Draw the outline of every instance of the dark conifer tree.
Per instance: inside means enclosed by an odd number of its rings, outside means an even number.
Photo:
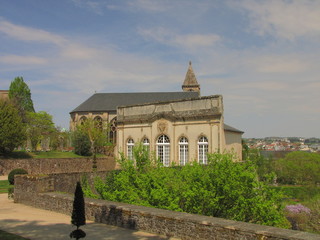
[[[84,195],[81,186],[80,182],[77,182],[77,184],[74,196],[73,208],[71,220],[71,223],[77,227],[78,228],[70,233],[70,238],[76,238],[77,240],[86,236],[86,234],[83,230],[79,229],[79,227],[86,224],[85,214],[85,210]]]

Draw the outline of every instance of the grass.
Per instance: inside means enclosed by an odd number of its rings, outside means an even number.
[[[0,194],[3,193],[8,193],[8,189],[13,187],[13,186],[9,184],[8,180],[0,180]]]
[[[310,200],[317,196],[320,196],[320,187],[314,186],[308,186],[306,185],[302,186],[286,185],[282,185],[284,186],[271,187],[273,188],[278,191],[279,191],[283,192],[286,199],[286,201],[301,202],[309,201]]]
[[[13,234],[0,230],[0,239],[11,240],[31,240],[27,238],[26,238]]]

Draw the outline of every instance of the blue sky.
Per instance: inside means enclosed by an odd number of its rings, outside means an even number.
[[[22,76],[30,88],[36,111],[46,111],[53,116],[55,124],[68,129],[69,123],[69,112],[96,92],[176,91],[180,91],[190,60],[201,87],[202,96],[219,94],[223,95],[226,123],[244,131],[244,137],[289,136],[320,137],[320,1],[314,0],[139,0],[32,0],[25,1],[10,0],[0,0],[0,90],[8,89],[12,80],[17,76]]]

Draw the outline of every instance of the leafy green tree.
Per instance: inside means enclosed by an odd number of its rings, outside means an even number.
[[[31,92],[28,86],[24,81],[22,77],[16,77],[11,83],[9,89],[9,99],[14,102],[18,109],[23,119],[24,121],[26,112],[34,112],[34,108],[32,99],[31,98]]]
[[[26,138],[26,134],[25,127],[20,116],[19,115],[18,111],[14,106],[14,105],[7,101],[0,100],[0,154],[4,154],[12,152],[13,150],[24,142]]]
[[[55,131],[50,135],[50,149],[55,150],[63,151],[66,148],[71,146],[71,134],[70,132],[60,128],[61,127],[57,127]]]
[[[102,151],[103,147],[107,145],[109,142],[109,127],[102,122],[91,118],[89,118],[82,122],[82,124],[77,126],[77,130],[87,135],[89,139],[91,146],[91,151],[93,154],[93,166],[94,170],[97,166],[96,165],[96,156],[99,151]]]
[[[77,183],[74,196],[73,208],[71,220],[71,223],[77,227],[77,229],[71,232],[70,234],[70,238],[76,238],[77,240],[86,236],[85,232],[78,228],[82,226],[86,224],[85,212],[85,208],[84,197],[82,189],[80,182],[77,182]]]
[[[72,134],[72,143],[74,148],[74,152],[79,155],[82,156],[90,156],[92,155],[91,148],[91,144],[88,135],[79,130],[75,130]]]
[[[249,161],[241,163],[233,162],[233,158],[232,154],[221,154],[217,153],[208,155],[208,165],[201,165],[195,162],[182,167],[165,167],[158,165],[148,168],[144,168],[142,172],[137,165],[135,167],[131,160],[120,160],[122,171],[115,171],[107,175],[105,181],[96,178],[95,185],[96,190],[102,199],[140,205],[149,206],[171,210],[224,218],[273,226],[288,227],[288,223],[282,212],[281,200],[283,196],[273,190],[265,183],[259,181],[256,172],[256,165]],[[141,156],[144,163],[145,154],[135,155],[135,158]],[[138,163],[140,159],[135,159]]]
[[[28,112],[27,115],[27,134],[28,138],[31,142],[32,150],[36,150],[37,146],[40,142],[45,136],[49,136],[51,133],[55,132],[55,127],[51,115],[43,111],[39,111],[41,112]]]
[[[277,160],[275,166],[275,171],[278,177],[278,182],[286,184],[320,184],[320,154],[316,153],[313,153],[298,151],[292,152],[288,154],[282,159]]]

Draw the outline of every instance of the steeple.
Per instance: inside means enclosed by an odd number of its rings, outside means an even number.
[[[191,61],[189,61],[189,65],[182,88],[184,92],[191,91],[199,92],[199,96],[200,94],[200,85],[198,83],[193,70]]]

